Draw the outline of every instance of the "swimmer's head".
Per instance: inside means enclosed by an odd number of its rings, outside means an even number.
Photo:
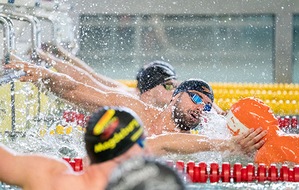
[[[198,92],[202,93],[208,97],[211,101],[212,103],[214,100],[214,95],[213,91],[211,87],[208,83],[203,80],[199,79],[190,79],[181,83],[176,89],[173,94],[173,97],[180,93],[181,92],[188,92],[193,90]],[[212,105],[210,104],[206,104],[204,111],[210,111],[212,107]],[[196,101],[195,99],[193,100],[193,99],[191,100]]]
[[[163,61],[154,61],[146,65],[138,71],[138,73],[136,77],[137,81],[137,87],[139,90],[141,94],[169,80],[174,79],[176,80],[177,78],[174,68],[168,63]]]
[[[204,81],[200,79],[190,79],[181,83],[176,89],[173,94],[172,103],[173,107],[172,112],[172,118],[177,127],[181,130],[188,131],[196,127],[201,121],[202,111],[209,111],[212,109],[212,105],[214,98],[212,89],[209,84]],[[185,98],[189,97],[190,101]]]
[[[87,153],[90,158],[92,164],[95,163],[101,163],[119,156],[124,153],[128,150],[136,143],[143,147],[144,136],[143,131],[143,125],[136,113],[131,110],[127,108],[117,107],[102,107],[90,117],[86,130],[85,137],[85,141]]]
[[[167,189],[176,190],[182,190],[186,189],[186,187],[181,176],[174,170],[165,164],[148,158],[134,158],[136,159],[131,159],[124,162],[120,165],[118,167],[112,174],[107,187],[106,190],[141,190],[139,189],[146,190],[163,190]]]

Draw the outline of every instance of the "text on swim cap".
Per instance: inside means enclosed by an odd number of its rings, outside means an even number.
[[[140,126],[137,120],[133,119],[127,126],[121,129],[119,133],[115,133],[112,138],[107,141],[103,143],[99,143],[94,146],[94,152],[97,153],[110,149],[114,149],[118,143],[129,135],[136,127],[140,127]],[[135,133],[139,133],[139,129],[138,131]],[[130,139],[134,142],[132,139],[132,138]],[[135,141],[138,139],[137,137]],[[142,134],[141,132],[140,135]]]

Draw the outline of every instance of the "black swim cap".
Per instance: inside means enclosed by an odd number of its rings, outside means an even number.
[[[214,97],[213,91],[210,85],[206,82],[200,79],[190,79],[181,83],[176,89],[173,94],[173,97],[177,95],[177,94],[181,92],[185,92],[190,90],[194,90],[202,93],[209,97],[213,103]]]
[[[174,68],[168,63],[163,61],[154,61],[142,67],[139,71],[136,78],[137,82],[137,87],[139,90],[141,94],[163,83],[168,80],[177,78]]]
[[[180,175],[174,170],[165,164],[155,160],[147,158],[142,158],[138,157],[133,159],[128,160],[120,164],[113,172],[110,178],[109,183],[106,190],[163,190],[167,189],[172,190],[182,190],[186,189],[185,183]]]
[[[137,115],[131,110],[127,108],[117,107],[102,107],[90,117],[86,130],[85,137],[85,141],[87,153],[91,160],[91,163],[100,163],[114,158],[124,153],[136,143],[140,138],[144,138],[143,135],[143,125],[141,121]]]

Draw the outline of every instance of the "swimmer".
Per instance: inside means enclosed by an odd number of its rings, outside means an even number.
[[[132,157],[145,154],[144,143],[143,125],[141,121],[133,111],[126,108],[116,107],[103,107],[92,115],[88,123],[84,137],[87,154],[90,160],[90,164],[83,172],[75,173],[68,163],[63,160],[36,154],[19,154],[8,149],[4,145],[0,145],[0,153],[1,157],[0,168],[0,181],[7,184],[19,186],[23,189],[38,190],[57,189],[66,190],[87,189],[104,190],[107,185],[109,176],[114,168],[120,163]]]
[[[37,50],[40,59],[50,63],[57,71],[69,75],[77,81],[81,82],[86,85],[89,85],[95,88],[97,88],[103,91],[114,91],[122,93],[129,93],[140,98],[144,102],[151,105],[159,107],[163,107],[170,102],[172,94],[174,90],[178,83],[176,74],[173,67],[169,63],[162,61],[154,61],[147,64],[142,67],[138,72],[136,77],[137,81],[137,88],[130,88],[117,81],[96,73],[88,66],[87,67],[83,66],[88,65],[74,56],[70,56],[77,61],[68,62],[68,61],[61,60],[49,53]],[[71,64],[75,62],[78,64],[73,65]],[[65,52],[63,55],[65,58]]]
[[[40,59],[50,63],[54,67],[56,71],[66,74],[70,76],[76,80],[83,83],[83,84],[93,86],[91,87],[97,88],[103,91],[115,91],[121,93],[128,93],[140,98],[143,101],[148,104],[159,107],[163,107],[170,102],[171,96],[178,82],[176,80],[176,75],[171,65],[165,62],[161,61],[155,61],[145,65],[142,69],[140,69],[137,75],[137,88],[131,88],[124,85],[115,80],[115,85],[111,85],[113,80],[101,75],[94,72],[89,71],[91,68],[87,70],[82,69],[82,67],[78,67],[75,65],[71,65],[71,63],[57,58],[49,53],[38,50],[36,51],[39,55]],[[102,82],[106,80],[108,82]]]
[[[187,189],[182,176],[176,171],[171,168],[165,164],[155,160],[147,158],[148,159],[140,158],[134,158],[126,161],[119,165],[116,170],[113,171],[111,176],[106,190],[154,190],[163,190],[167,189],[174,190],[183,190]]]
[[[159,145],[155,145],[155,150],[179,152],[183,151],[188,152],[193,152],[206,151],[208,147],[215,149],[214,141],[210,141],[209,137],[182,133],[180,132],[186,132],[199,124],[201,115],[204,110],[210,108],[213,101],[212,91],[206,86],[210,86],[206,82],[196,79],[186,81],[180,84],[174,93],[170,103],[163,109],[146,104],[139,99],[125,94],[114,92],[105,92],[87,85],[81,83],[64,74],[54,72],[46,68],[37,66],[23,61],[8,64],[3,68],[22,70],[28,75],[20,77],[20,81],[29,81],[34,82],[43,81],[46,87],[58,96],[75,104],[80,107],[92,112],[98,107],[106,105],[111,106],[118,106],[127,107],[135,111],[140,117],[143,122],[149,136],[156,135],[161,135],[161,139],[167,138],[170,143],[165,142],[163,146],[158,149]],[[237,137],[241,141],[233,139],[224,140],[221,150],[236,148],[246,152],[256,151],[264,144],[265,140],[261,140],[267,133],[259,128],[254,131],[250,131]],[[173,134],[162,135],[166,132]],[[174,147],[169,148],[170,144]],[[233,143],[234,147],[230,147]]]
[[[61,46],[55,46],[51,44],[45,44],[46,49],[49,53],[38,50],[37,51],[40,58],[45,61],[50,62],[57,71],[68,75],[78,81],[104,91],[109,91],[128,92],[134,95],[139,95],[139,98],[144,102],[151,105],[164,108],[170,101],[174,90],[179,83],[175,70],[172,65],[164,61],[156,60],[144,65],[138,72],[136,77],[137,83],[137,89],[128,87],[117,81],[99,74],[97,73],[89,66],[86,63],[70,53]],[[213,103],[213,109],[218,113],[222,115],[227,114],[219,106]],[[57,58],[57,56],[64,59],[62,60]],[[55,53],[55,57],[50,53]]]
[[[140,94],[140,98],[143,102],[159,107],[166,107],[170,103],[173,93],[177,86],[181,83],[177,80],[177,76],[175,70],[172,65],[166,62],[157,60],[149,63],[139,70],[136,77],[137,83],[137,88]],[[225,115],[226,113],[220,108],[212,101],[211,107],[219,114]]]
[[[166,62],[160,61],[155,61],[145,65],[145,66],[140,69],[136,77],[137,81],[137,88],[131,88],[127,87],[125,88],[119,85],[104,85],[107,83],[102,83],[104,79],[96,80],[95,76],[84,70],[78,67],[74,66],[67,62],[59,59],[48,53],[40,50],[37,50],[40,58],[45,61],[50,62],[53,67],[59,72],[66,74],[70,76],[76,80],[81,82],[86,85],[89,85],[95,88],[97,88],[103,91],[114,91],[122,93],[126,93],[134,95],[139,98],[144,102],[151,105],[159,107],[163,107],[170,102],[171,96],[178,82],[176,80],[176,74],[172,66]]]

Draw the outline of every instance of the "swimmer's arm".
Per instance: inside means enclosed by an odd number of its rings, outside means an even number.
[[[90,77],[89,78],[85,71],[83,71],[70,64],[65,61],[59,59],[52,55],[48,53],[38,49],[37,51],[39,58],[47,62],[56,69],[57,72],[63,73],[70,76],[76,80],[85,84],[92,86],[94,86],[94,81],[92,81]]]
[[[20,61],[23,60],[19,57],[13,52],[11,52],[10,55],[10,61]]]
[[[151,137],[147,138],[147,145],[152,153],[157,156],[163,155],[169,153],[184,154],[188,154],[200,152],[205,151],[209,151],[215,148],[215,145],[225,145],[227,149],[229,147],[226,145],[228,141],[224,140],[209,139],[207,136],[182,133],[168,133],[170,134],[165,134],[154,136],[156,137]]]
[[[260,148],[261,148],[265,141],[261,139],[266,135],[266,131],[264,131],[260,128],[255,130],[251,129],[245,133],[227,140],[223,139],[211,139],[206,136],[182,133],[172,133],[160,135],[153,137],[148,137],[147,142],[148,146],[154,155],[162,155],[168,153],[186,154],[190,154],[205,151],[228,151],[232,153],[238,152],[242,152],[247,154],[254,152]]]
[[[59,59],[48,53],[46,53],[40,50],[37,50],[38,54],[41,59],[46,61],[50,63],[58,72],[63,73],[71,77],[77,81],[82,83],[104,91],[118,91],[123,89],[116,88],[112,88],[105,85],[96,80],[93,76],[86,71],[80,68],[65,61]]]
[[[105,92],[100,90],[84,84],[75,80],[69,76],[62,73],[57,73],[45,68],[34,65],[24,61],[7,64],[3,67],[6,69],[12,69],[23,70],[27,75],[20,77],[20,81],[27,82],[36,82],[42,80],[47,88],[58,96],[79,106],[87,110],[88,111],[93,112],[102,106],[121,106],[130,108],[137,113],[143,113],[148,107],[136,97],[127,93],[117,92]],[[148,119],[145,114],[140,114],[141,119],[145,121]]]
[[[75,66],[80,68],[80,69],[84,70],[97,80],[98,82],[102,83],[102,84],[112,88],[119,88],[126,91],[132,91],[130,88],[118,81],[99,74],[95,72],[92,68],[83,61],[66,50],[66,49],[59,45],[57,45],[57,48],[60,54],[61,55],[65,58],[64,59],[68,61]]]
[[[40,182],[50,180],[50,177],[56,173],[59,173],[67,171],[72,171],[71,167],[62,161],[53,158],[49,158],[44,156],[38,155],[29,155],[19,154],[5,147],[4,145],[0,144],[0,154],[1,158],[0,167],[0,181],[8,184],[15,185],[22,187],[25,189],[32,189],[32,184],[36,184],[37,180]]]
[[[65,94],[66,92],[75,90],[79,83],[73,79],[69,76],[61,73],[57,73],[46,68],[29,63],[25,61],[12,61],[11,63],[4,66],[5,69],[23,70],[26,74],[25,76],[20,76],[20,81],[25,82],[30,82],[37,83],[41,81],[43,81],[46,86],[51,90],[53,89],[54,92],[58,94]]]
[[[84,84],[77,81],[66,75],[62,74],[60,75],[56,73],[52,72],[50,79],[49,77],[50,82],[48,83],[49,87],[48,88],[57,95],[64,99],[73,103],[85,109],[90,112],[93,112],[102,106],[118,106],[127,107],[133,110],[137,113],[142,113],[147,109],[147,105],[134,96],[126,92],[118,91],[113,91],[105,92],[101,90]],[[149,118],[144,114],[139,114],[140,117],[143,121]]]
[[[56,48],[57,52],[57,55],[63,57],[61,58],[80,68],[88,72],[89,73],[94,73],[94,70],[88,65],[83,61],[77,57],[72,54],[72,53],[68,51],[63,47],[62,46],[57,44],[55,48]]]

